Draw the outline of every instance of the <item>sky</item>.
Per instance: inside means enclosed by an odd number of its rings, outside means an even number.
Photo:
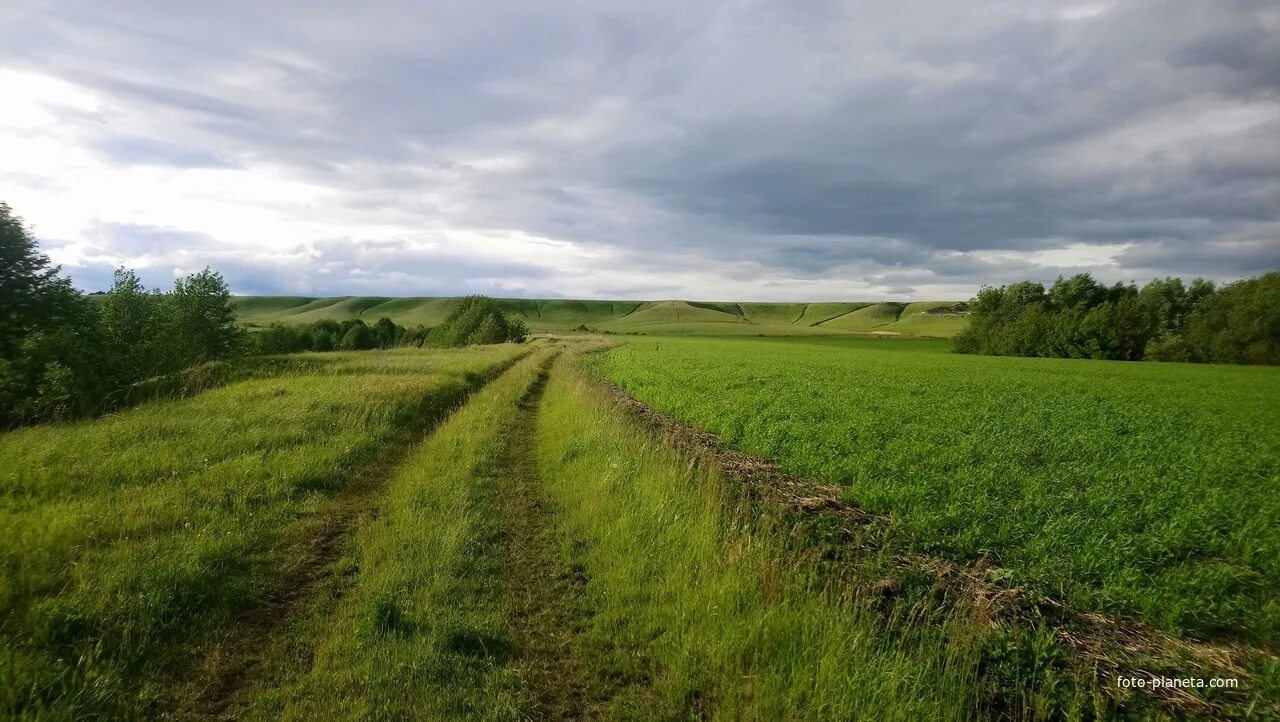
[[[1075,2],[914,0],[896,2],[507,0],[344,2],[113,0],[5,0],[0,5],[0,197],[31,224],[43,250],[84,290],[106,289],[115,266],[128,265],[155,287],[208,265],[222,273],[235,293],[306,295],[458,295],[634,299],[785,300],[966,299],[980,287],[1089,271],[1106,282],[1201,276],[1223,282],[1280,269],[1280,3],[1269,0]]]

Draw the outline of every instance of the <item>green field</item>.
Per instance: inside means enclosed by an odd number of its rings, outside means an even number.
[[[567,332],[585,327],[594,331],[624,334],[785,335],[832,335],[876,332],[948,338],[964,328],[964,316],[956,314],[924,315],[925,310],[954,305],[955,301],[904,303],[732,303],[685,301],[602,301],[498,299],[506,314],[523,318],[534,332]],[[384,316],[403,326],[433,326],[443,321],[457,299],[440,297],[420,298],[350,297],[335,298],[242,296],[233,298],[241,323],[260,326],[272,323],[308,323],[324,319],[340,321],[359,318],[371,321]]]
[[[605,369],[629,393],[754,454],[777,460],[789,471],[839,484],[854,504],[899,520],[905,546],[965,562],[992,555],[1011,581],[1091,610],[1135,616],[1174,633],[1240,636],[1269,646],[1280,642],[1280,464],[1280,373],[1278,369],[961,356],[943,352],[946,344],[892,340],[753,341],[664,339],[632,342],[609,356]]]
[[[983,357],[950,354],[947,340],[864,335],[787,338],[574,336],[466,349],[310,353],[256,361],[221,387],[187,398],[160,399],[95,420],[51,424],[0,433],[0,712],[18,719],[833,719],[1268,719],[1280,715],[1280,565],[1280,374],[1269,368]],[[627,313],[660,327],[683,324],[753,327],[843,318],[849,328],[898,314],[888,304],[668,304],[638,304]],[[1132,675],[1232,677],[1238,688],[1166,694],[1119,689],[1116,677]],[[347,299],[342,309],[394,308],[427,314],[417,299]],[[257,312],[313,314],[338,303],[277,299]],[[615,310],[524,304],[549,319]],[[732,455],[680,421],[754,456]],[[606,379],[664,415],[640,410]]]
[[[11,431],[0,435],[0,554],[4,571],[0,595],[0,680],[0,709],[26,716],[136,716],[154,704],[175,705],[184,695],[165,683],[165,674],[185,666],[197,645],[213,643],[242,613],[296,581],[290,574],[325,520],[342,511],[332,500],[361,493],[362,475],[413,434],[439,418],[520,351],[509,346],[461,351],[399,351],[376,354],[328,354],[314,357],[315,371],[239,383],[189,399],[154,402],[115,417]]]

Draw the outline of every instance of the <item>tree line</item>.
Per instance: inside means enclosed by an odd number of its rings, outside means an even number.
[[[965,353],[1018,356],[1250,364],[1280,364],[1280,271],[1216,287],[1212,282],[1198,278],[1186,284],[1179,278],[1156,279],[1140,289],[1133,283],[1104,286],[1087,273],[1059,279],[1047,291],[1041,283],[1027,281],[1006,286],[982,288],[970,304],[967,328],[955,338],[955,351]]]
[[[390,318],[382,317],[370,325],[359,319],[339,321],[325,319],[306,324],[272,324],[252,334],[254,351],[260,354],[283,354],[312,351],[357,350],[385,349],[400,346],[422,346],[430,329],[424,326],[406,327],[395,324]]]
[[[369,325],[362,320],[320,321],[307,325],[274,325],[252,334],[239,324],[228,287],[221,276],[209,268],[176,280],[171,291],[148,290],[131,269],[117,269],[109,292],[84,295],[41,253],[30,229],[8,204],[0,201],[0,428],[36,421],[98,413],[158,391],[208,387],[224,375],[228,361],[247,354],[280,354],[304,351],[359,350],[407,346],[456,346],[523,341],[529,331],[521,319],[505,317],[495,300],[479,296],[463,298],[439,327],[402,327],[384,317]]]
[[[249,347],[247,333],[238,325],[228,290],[221,276],[209,268],[176,280],[170,292],[147,291],[133,271],[117,269],[111,290],[94,300],[79,292],[39,250],[29,229],[7,204],[0,201],[0,427],[29,421],[92,413],[109,408],[129,395],[129,390],[145,380],[174,375],[241,354]]]

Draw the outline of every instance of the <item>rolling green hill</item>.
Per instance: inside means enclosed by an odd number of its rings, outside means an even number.
[[[954,302],[937,301],[933,302],[918,302],[907,305],[894,323],[881,327],[880,331],[888,331],[917,336],[950,337],[960,332],[965,326],[967,317],[963,314],[930,312],[937,309],[953,306]]]
[[[965,326],[965,316],[957,314],[924,313],[931,309],[954,305],[947,301],[910,303],[886,302],[751,303],[685,301],[681,300],[627,301],[497,299],[506,314],[523,318],[534,332],[564,332],[583,328],[618,333],[737,335],[821,335],[887,333],[917,336],[951,337]],[[384,316],[404,326],[433,326],[443,321],[458,300],[450,297],[408,297],[400,298],[355,296],[327,298],[291,296],[238,296],[234,300],[241,322],[253,327],[276,323],[308,323],[323,319],[343,320],[359,318],[371,321]]]
[[[843,331],[869,332],[897,321],[904,305],[899,303],[877,303],[862,307],[826,321],[820,325],[824,328]]]

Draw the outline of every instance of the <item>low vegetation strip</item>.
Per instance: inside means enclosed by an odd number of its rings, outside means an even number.
[[[253,719],[522,719],[531,707],[516,662],[520,649],[509,618],[510,593],[505,585],[503,496],[511,456],[504,452],[510,433],[518,433],[519,401],[536,382],[551,351],[544,349],[525,359],[473,397],[413,452],[391,481],[379,513],[367,517],[332,570],[331,594],[318,601],[271,653],[235,710],[237,717]]]
[[[969,719],[976,705],[976,658],[969,616],[937,617],[929,600],[903,612],[892,632],[859,599],[827,584],[819,556],[793,540],[785,518],[758,516],[736,499],[717,472],[651,434],[583,373],[562,366],[551,375],[539,424],[540,472],[557,510],[564,564],[582,570],[585,615],[577,652],[584,655],[599,716],[606,719]]]
[[[608,355],[604,370],[629,393],[746,451],[776,461],[793,474],[836,484],[857,506],[895,518],[896,545],[967,564],[986,557],[1002,569],[1008,585],[1064,600],[1079,610],[1139,619],[1167,632],[1205,640],[1238,639],[1273,648],[1280,639],[1280,560],[1271,551],[1280,547],[1280,442],[1280,377],[1274,369],[977,357],[938,353],[917,342],[899,346],[897,341],[759,341],[662,339],[632,342]]]
[[[152,403],[111,418],[17,430],[0,436],[0,565],[0,711],[18,717],[147,717],[177,706],[194,659],[247,611],[285,596],[292,564],[283,545],[398,440],[445,414],[469,391],[523,351],[520,347],[503,346],[465,351],[316,355],[319,370],[237,383],[185,400]]]

